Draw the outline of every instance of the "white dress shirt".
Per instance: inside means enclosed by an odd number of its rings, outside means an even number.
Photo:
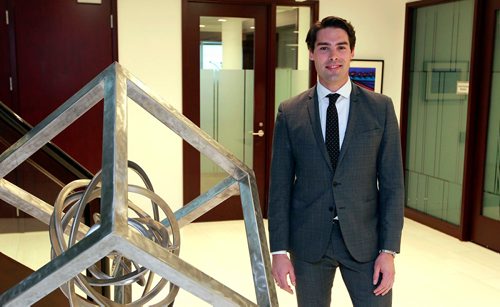
[[[341,149],[344,138],[348,120],[350,101],[350,97],[352,86],[350,79],[337,92],[340,96],[337,100],[335,105],[337,109],[338,114],[339,130],[339,142],[340,146],[339,150]],[[325,140],[326,126],[326,117],[327,109],[329,105],[329,98],[326,96],[333,93],[325,87],[319,82],[317,84],[317,91],[319,103],[319,114],[322,132],[323,134],[323,140]]]

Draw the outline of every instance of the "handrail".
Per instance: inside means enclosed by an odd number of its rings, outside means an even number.
[[[60,164],[70,172],[75,175],[75,177],[82,179],[90,179],[95,175],[69,155],[53,143],[49,142],[41,149],[50,157]],[[0,102],[0,120],[8,125],[14,130],[19,133],[19,137],[24,135],[33,128],[30,124],[1,101]],[[0,132],[0,138],[4,132],[2,129]]]

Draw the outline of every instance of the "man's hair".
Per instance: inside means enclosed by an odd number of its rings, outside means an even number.
[[[316,40],[317,32],[322,29],[330,27],[343,29],[347,32],[350,46],[351,50],[354,50],[356,39],[355,32],[354,28],[351,23],[344,19],[339,17],[329,16],[315,23],[310,29],[307,35],[306,40],[307,45],[309,50],[312,51],[314,50]]]

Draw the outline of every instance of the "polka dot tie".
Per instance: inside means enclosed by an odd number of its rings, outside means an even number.
[[[337,163],[340,151],[339,136],[339,132],[338,115],[337,110],[335,104],[337,100],[340,95],[336,93],[327,95],[329,99],[329,105],[327,109],[326,127],[325,140],[325,144],[330,157],[331,162],[334,172],[336,169]]]

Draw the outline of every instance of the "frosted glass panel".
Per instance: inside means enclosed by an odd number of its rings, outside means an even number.
[[[239,159],[249,166],[253,167],[253,137],[252,133],[254,108],[253,99],[253,86],[254,74],[252,70],[201,70],[200,104],[200,127]],[[227,176],[226,172],[221,169],[205,156],[201,156],[202,193]]]
[[[500,13],[497,13],[495,45],[493,63],[492,79],[490,100],[489,119],[488,124],[486,157],[485,164],[485,170],[482,211],[484,216],[500,221]]]
[[[277,113],[277,107],[279,103],[289,98],[299,94],[308,88],[309,76],[309,70],[296,70],[288,68],[277,68],[276,72],[275,95],[277,104],[275,110]]]
[[[253,52],[254,20],[245,18],[211,17],[202,16],[200,20],[200,127],[239,159],[252,168],[253,164],[253,147],[254,91]],[[200,159],[201,191],[202,194],[229,175],[209,159],[202,155]]]
[[[278,106],[281,102],[302,92],[309,88],[309,58],[307,46],[305,42],[306,36],[311,24],[310,7],[278,6],[276,14],[277,58],[277,65],[275,75],[275,112],[277,112]]]
[[[410,71],[410,91],[409,95],[405,173],[406,179],[406,205],[412,208],[448,222],[458,225],[460,220],[460,207],[462,199],[462,187],[463,177],[467,111],[467,95],[457,93],[457,83],[469,81],[474,0],[465,0],[424,7],[416,9],[413,27],[412,60]]]

